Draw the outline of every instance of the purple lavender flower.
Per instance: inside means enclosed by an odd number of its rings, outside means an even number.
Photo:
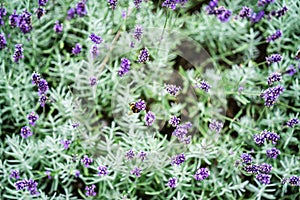
[[[86,4],[85,6],[85,1],[83,1],[79,2],[76,6],[76,12],[79,17],[85,17],[83,16],[87,15]]]
[[[258,1],[257,5],[261,7],[265,6],[266,5],[274,2],[274,0],[258,0]]]
[[[75,128],[79,127],[80,124],[77,122],[76,122],[72,124],[72,127]]]
[[[106,176],[108,173],[107,167],[102,165],[101,164],[98,168],[99,172],[98,171],[98,176]]]
[[[38,0],[39,7],[40,6],[46,6],[46,3],[49,1],[47,0]]]
[[[267,37],[266,41],[269,43],[273,41],[274,41],[282,36],[282,32],[279,30],[278,29],[275,33]]]
[[[257,174],[259,171],[259,166],[255,165],[245,165],[243,169],[248,173],[255,174]]]
[[[189,122],[186,123],[181,125],[178,125],[174,131],[172,132],[172,136],[173,135],[178,138],[181,142],[184,142],[187,136],[188,131],[192,126],[193,125]]]
[[[269,184],[270,184],[271,175],[268,174],[264,174],[260,173],[256,175],[256,179],[261,183],[266,185]]]
[[[96,44],[100,44],[104,41],[103,40],[100,36],[98,36],[93,33],[90,35],[90,37],[91,41],[95,43]]]
[[[132,40],[129,45],[130,48],[134,48],[135,46],[135,44]]]
[[[264,174],[269,174],[272,170],[272,166],[271,165],[266,163],[263,163],[259,165],[259,171]]]
[[[54,28],[53,28],[56,33],[62,33],[63,29],[63,24],[60,24],[59,21],[56,21],[55,26],[54,24]]]
[[[217,132],[215,133],[220,133],[220,132],[223,127],[223,123],[216,120],[212,120],[212,121],[209,125],[210,130]]]
[[[266,61],[268,65],[269,65],[273,63],[280,62],[282,60],[282,56],[279,54],[273,54],[270,56],[266,57]]]
[[[38,91],[39,95],[43,95],[46,94],[49,89],[47,81],[44,79],[40,79],[38,86]]]
[[[145,153],[147,152],[141,151],[138,155],[138,156],[143,162],[145,159],[147,154]]]
[[[40,105],[42,107],[44,107],[47,102],[48,98],[46,95],[42,94],[39,99]]]
[[[90,50],[90,52],[92,56],[93,60],[94,59],[99,55],[99,50],[97,46],[98,45],[93,45]]]
[[[294,65],[290,65],[286,71],[285,73],[290,74],[288,75],[293,76],[297,71]]]
[[[76,12],[75,8],[70,8],[67,13],[68,17],[67,15],[67,20],[70,20],[74,18],[76,13]]]
[[[215,11],[218,6],[218,0],[212,0],[208,3],[210,4],[206,7],[207,14],[210,15],[214,15],[215,13]]]
[[[16,44],[15,47],[15,51],[13,57],[14,62],[18,63],[20,59],[23,59],[24,58],[22,44]]]
[[[135,28],[133,35],[134,38],[138,41],[140,41],[142,37],[143,33],[143,29],[141,25],[136,25]]]
[[[166,0],[162,3],[162,7],[166,7],[170,9],[175,10],[177,6],[177,0]]]
[[[140,9],[140,6],[142,2],[142,0],[135,0],[133,1],[136,8],[139,9]]]
[[[125,58],[121,58],[120,70],[119,68],[118,73],[118,75],[121,77],[128,73],[130,69],[131,63],[129,59]]]
[[[38,193],[37,191],[37,187],[38,183],[35,181],[31,179],[30,178],[27,182],[26,180],[26,185],[28,192],[29,190],[31,194],[34,195]]]
[[[84,167],[89,167],[89,166],[93,161],[93,159],[88,157],[89,156],[85,155],[84,156],[81,160],[81,164],[82,163],[86,166]]]
[[[288,183],[293,186],[300,186],[300,177],[295,176],[291,176],[288,180]]]
[[[175,165],[181,165],[185,160],[185,156],[182,152],[181,154],[177,155],[176,156],[171,158],[171,165],[177,164]]]
[[[78,55],[81,51],[82,47],[80,43],[76,43],[75,47],[72,48],[72,52],[74,55]]]
[[[179,93],[178,92],[182,90],[183,89],[179,86],[174,85],[170,84],[165,84],[165,90],[170,94],[174,96],[175,96]]]
[[[38,73],[34,72],[32,75],[32,84],[37,85],[39,84],[40,80],[40,75]]]
[[[75,173],[74,174],[77,179],[80,175],[80,171],[79,170],[75,170]]]
[[[108,3],[111,9],[115,10],[117,6],[118,2],[118,0],[107,0]]]
[[[276,159],[277,157],[280,153],[280,151],[274,147],[272,149],[266,150],[267,157]]]
[[[149,111],[146,113],[146,114],[144,119],[147,126],[152,126],[156,119],[155,114],[153,112]]]
[[[30,33],[32,29],[31,14],[25,10],[24,10],[22,14],[19,17],[19,27],[22,33],[23,32],[25,34]]]
[[[96,196],[97,193],[94,191],[96,188],[96,187],[94,184],[90,186],[86,186],[85,188],[86,192],[86,196]]]
[[[287,13],[288,9],[285,5],[282,9],[276,10],[271,11],[269,15],[270,18],[273,17],[279,18],[283,16]]]
[[[125,155],[128,160],[132,160],[135,156],[135,154],[131,148],[126,154],[127,155]]]
[[[7,41],[6,40],[5,35],[6,34],[2,33],[0,35],[0,50],[4,49],[7,45]]]
[[[266,139],[270,141],[272,141],[273,144],[276,144],[280,138],[281,137],[277,134],[273,132],[269,132],[269,130],[265,136]]]
[[[45,173],[46,174],[48,179],[52,179],[51,173],[48,169]]]
[[[284,87],[280,85],[278,85],[272,88],[269,88],[262,93],[261,96],[265,101],[265,105],[269,107],[273,106],[278,98],[282,93],[284,91]]]
[[[192,143],[191,142],[191,135],[190,135],[186,137],[185,137],[182,142],[187,145],[188,144]]]
[[[177,179],[174,177],[173,177],[169,179],[167,185],[167,186],[171,188],[175,188],[177,185]]]
[[[144,101],[144,100],[139,99],[135,104],[135,107],[138,111],[139,112],[146,109],[146,105]]]
[[[61,142],[60,142],[64,147],[64,149],[68,149],[70,145],[72,142],[73,141],[69,140],[65,139],[67,140],[61,140]]]
[[[45,9],[44,9],[40,7],[38,9],[37,7],[36,14],[37,18],[40,19],[45,13]]]
[[[93,76],[94,77],[90,77],[90,86],[95,86],[97,83],[97,78]]]
[[[201,181],[207,178],[210,174],[209,170],[207,169],[209,168],[200,168],[196,171],[196,175],[195,173],[194,177],[197,181]]]
[[[278,82],[282,81],[282,77],[280,73],[276,72],[275,72],[271,74],[268,78],[267,82],[269,86],[273,84],[274,82]]]
[[[239,157],[242,159],[242,163],[246,164],[250,164],[251,163],[253,158],[252,157],[250,154],[246,153],[241,153],[243,154]]]
[[[225,11],[218,15],[218,19],[222,22],[228,22],[229,21],[232,14],[233,13],[229,10],[225,10]]]
[[[39,116],[32,111],[31,113],[27,115],[27,119],[29,120],[29,124],[33,126],[35,126],[35,122],[38,120]]]
[[[10,178],[19,179],[20,178],[19,173],[19,171],[17,170],[11,170],[10,177]]]
[[[199,82],[201,83],[197,82],[194,87],[197,88],[201,89],[206,92],[208,92],[208,91],[211,87],[207,82],[203,80],[204,81]]]
[[[26,126],[25,126],[21,128],[21,133],[20,133],[22,137],[26,139],[27,137],[28,139],[28,137],[33,135],[33,133],[32,133],[30,128]]]
[[[24,180],[17,181],[14,185],[16,189],[17,190],[21,190],[25,189],[27,185],[27,182],[24,178]]]
[[[250,8],[246,6],[243,6],[242,10],[239,12],[239,16],[242,18],[250,18],[252,15],[253,10]]]
[[[168,123],[174,127],[176,127],[178,124],[179,126],[180,120],[181,122],[180,118],[175,117],[177,116],[172,116],[169,120],[169,122]]]
[[[20,15],[16,14],[16,10],[14,10],[14,11],[9,17],[9,23],[12,28],[14,28],[18,26],[19,24],[19,16]]]
[[[257,134],[255,135],[254,136],[254,140],[257,145],[261,145],[264,144],[265,140],[265,136],[261,134]]]
[[[295,118],[293,118],[289,120],[286,124],[287,126],[292,128],[293,127],[295,126],[293,125],[299,124],[299,119]]]
[[[262,10],[257,13],[253,13],[250,19],[252,23],[256,23],[260,22],[263,18],[265,14],[266,13]]]
[[[3,4],[2,2],[0,9],[0,26],[3,25],[4,25],[3,17],[6,16],[7,13],[5,7],[4,9]]]
[[[143,50],[142,48],[139,54],[137,62],[142,63],[146,63],[149,59],[149,52],[147,48],[143,48]]]
[[[131,174],[136,176],[138,177],[142,176],[141,175],[142,170],[140,168],[136,167],[134,169],[130,171]]]

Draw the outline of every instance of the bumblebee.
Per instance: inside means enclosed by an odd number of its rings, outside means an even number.
[[[295,60],[300,60],[300,50],[298,50],[295,57]]]
[[[136,109],[135,102],[133,102],[129,104],[130,110],[134,113],[139,113],[140,111],[137,107]]]

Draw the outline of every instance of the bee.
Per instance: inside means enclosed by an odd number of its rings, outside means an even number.
[[[141,111],[137,108],[136,108],[135,104],[137,103],[133,102],[129,104],[130,110],[134,113],[138,113]]]
[[[298,50],[295,57],[295,60],[300,60],[300,50]]]

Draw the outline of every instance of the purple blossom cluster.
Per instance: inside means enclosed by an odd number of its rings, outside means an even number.
[[[142,169],[138,167],[134,167],[134,169],[130,171],[131,174],[137,176],[135,177],[140,177],[141,175]]]
[[[135,107],[138,111],[139,112],[146,109],[146,105],[144,100],[139,99],[137,102],[136,101],[134,105]]]
[[[137,62],[140,63],[145,63],[149,60],[149,56],[150,56],[149,52],[147,48],[142,48],[140,51]]]
[[[242,163],[245,164],[250,164],[251,163],[253,159],[251,155],[247,153],[241,153],[243,154],[239,157],[242,159]]]
[[[199,168],[196,172],[194,176],[194,179],[198,181],[201,181],[207,178],[209,178],[207,177],[211,174],[210,173],[208,168]]]
[[[87,155],[83,155],[85,156],[81,159],[81,163],[84,164],[85,167],[89,167],[90,165],[93,161],[93,159],[88,157]]]
[[[90,86],[95,86],[97,83],[97,78],[93,76],[91,78],[90,76],[89,83],[90,81]]]
[[[40,7],[38,8],[37,8],[35,13],[36,13],[37,18],[40,19],[43,15],[44,17],[45,11],[45,9]]]
[[[67,19],[70,20],[74,18],[76,14],[80,17],[85,17],[83,16],[87,15],[86,2],[86,0],[84,0],[79,2],[78,2],[75,8],[70,8],[67,12]]]
[[[300,186],[300,175],[299,177],[295,176],[291,176],[288,180],[288,183],[292,186]]]
[[[273,63],[277,63],[281,61],[282,60],[282,56],[279,54],[273,54],[271,55],[267,57],[266,56],[266,61],[268,65],[272,64]]]
[[[177,10],[176,9],[178,5],[182,6],[186,6],[184,5],[189,1],[187,0],[166,0],[162,3],[162,7],[166,7],[173,10]]]
[[[30,33],[33,27],[32,26],[31,18],[31,14],[25,10],[24,10],[22,14],[19,15],[18,21],[18,25],[20,29],[20,31],[24,33],[25,34]]]
[[[250,18],[252,15],[253,10],[250,8],[246,6],[243,6],[243,7],[239,13],[239,17],[242,18]]]
[[[86,192],[86,196],[96,196],[97,193],[95,191],[96,187],[94,184],[90,186],[86,186],[85,188]]]
[[[192,128],[192,126],[191,122],[186,122],[185,124],[177,125],[175,130],[172,132],[172,136],[173,135],[178,138],[178,140],[186,144],[189,144],[191,139],[191,137],[189,136],[187,136],[188,130]]]
[[[179,154],[171,158],[171,165],[175,165],[179,166],[180,165],[185,161],[185,157],[184,153],[180,153],[182,154]]]
[[[216,132],[216,133],[220,133],[220,132],[223,127],[223,123],[214,119],[215,120],[211,120],[213,121],[209,124],[209,129]]]
[[[99,173],[98,171],[98,176],[106,176],[108,173],[107,167],[103,165],[101,165],[96,169],[98,169]]]
[[[171,95],[175,96],[183,89],[179,86],[178,86],[170,84],[165,84],[165,90]]]
[[[145,116],[144,119],[147,126],[152,126],[156,119],[156,117],[154,113],[150,111],[148,111]]]
[[[282,93],[284,91],[284,87],[280,85],[278,85],[272,88],[269,88],[263,92],[262,92],[261,96],[264,100],[265,102],[265,106],[269,107],[273,106],[278,98]]]
[[[284,72],[290,76],[293,76],[296,72],[297,74],[297,70],[294,65],[289,65],[286,71]]]
[[[118,4],[118,0],[107,0],[108,4],[112,10],[115,10]]]
[[[27,137],[28,139],[28,137],[33,135],[33,133],[30,128],[31,127],[25,126],[21,128],[21,132],[20,133],[22,137],[26,139]]]
[[[258,1],[257,5],[261,7],[265,6],[266,5],[274,2],[274,0],[258,0]]]
[[[35,124],[39,117],[37,114],[34,114],[36,113],[32,111],[31,113],[27,115],[27,120],[28,118],[29,123],[31,126],[35,126]]]
[[[139,158],[143,161],[146,159],[147,153],[143,151],[141,151],[138,155]]]
[[[208,92],[211,87],[207,82],[203,80],[202,82],[201,80],[200,84],[198,81],[196,82],[194,87],[197,88],[201,89],[206,92]]]
[[[219,6],[218,8],[218,0],[211,0],[209,4],[206,8],[208,15],[213,15],[217,16],[218,19],[222,22],[227,22],[229,21],[232,14],[232,12],[224,7],[225,6]]]
[[[180,123],[181,120],[179,120],[181,119],[175,116],[172,116],[169,120],[169,122],[168,123],[174,127],[177,127]]]
[[[24,45],[20,44],[16,44],[15,46],[15,50],[13,55],[13,59],[15,63],[19,63],[19,60],[24,58],[23,52],[24,50],[22,46]]]
[[[280,73],[276,72],[275,72],[271,74],[268,78],[267,82],[269,86],[276,82],[278,82],[282,81],[282,77]]]
[[[63,24],[62,24],[58,21],[57,20],[54,26],[54,28],[53,28],[56,33],[62,33],[63,29]]]
[[[136,25],[135,28],[133,35],[133,38],[137,40],[137,41],[141,41],[141,39],[143,35],[143,29],[141,25]]]
[[[277,134],[276,133],[265,130],[263,131],[259,134],[254,135],[254,140],[256,144],[260,145],[265,144],[263,143],[267,140],[272,141],[273,144],[276,144],[280,138],[281,137]]]
[[[72,53],[75,55],[77,55],[81,52],[82,48],[81,44],[80,43],[76,43],[75,47],[72,48]]]
[[[265,12],[262,10],[257,13],[252,13],[252,15],[250,19],[251,23],[255,24],[256,23],[260,22],[263,18],[265,16]]]
[[[284,7],[278,10],[274,10],[270,12],[269,17],[269,18],[274,17],[279,18],[283,16],[287,13],[288,9],[285,5]]]
[[[38,85],[38,94],[40,98],[39,99],[41,108],[42,107],[44,107],[48,99],[47,95],[46,95],[49,89],[49,88],[48,84],[46,80],[41,78],[39,74],[34,72],[32,75],[32,84],[36,85],[37,87]]]
[[[14,185],[17,191],[18,190],[22,190],[27,189],[27,191],[29,191],[31,195],[39,195],[39,191],[38,193],[37,188],[38,183],[35,181],[31,179],[28,180],[24,179],[23,180],[17,181]]]
[[[134,159],[135,155],[134,151],[131,149],[127,152],[126,151],[126,155],[125,155],[128,160],[130,160]]]
[[[20,178],[19,171],[17,170],[11,170],[10,177],[11,178],[13,178],[17,180]]]
[[[268,42],[266,43],[269,43],[276,40],[282,36],[282,32],[279,30],[278,29],[275,33],[267,37],[266,41]]]
[[[266,153],[268,158],[272,158],[276,159],[277,157],[280,153],[280,151],[274,147],[273,148],[266,150]]]
[[[0,50],[4,49],[7,45],[7,41],[6,40],[5,35],[6,34],[2,33],[0,35]]]
[[[46,6],[46,3],[49,1],[47,0],[38,0],[39,7],[40,6]]]
[[[3,4],[1,4],[0,11],[0,26],[4,25],[4,22],[3,17],[6,16],[7,12],[5,8],[4,9]]]
[[[141,3],[144,1],[142,0],[135,0],[133,1],[136,8],[139,9],[140,9]]]
[[[177,178],[173,177],[169,179],[167,185],[169,188],[175,188],[177,185]]]
[[[299,119],[297,118],[294,118],[290,119],[287,123],[286,121],[286,126],[291,127],[291,128],[298,124],[299,124]]]
[[[98,36],[93,33],[89,36],[91,40],[91,41],[95,43],[96,44],[100,44],[104,41],[103,40],[100,36]]]
[[[68,149],[70,145],[72,142],[73,141],[69,140],[65,139],[67,140],[61,140],[61,143],[64,147],[64,149]]]
[[[260,173],[256,175],[256,179],[262,184],[266,184],[264,185],[270,184],[271,175],[267,174]]]
[[[121,58],[120,70],[119,68],[118,73],[118,75],[121,77],[128,73],[130,69],[131,65],[131,63],[129,59],[125,58]]]

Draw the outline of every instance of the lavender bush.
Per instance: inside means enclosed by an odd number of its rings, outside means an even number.
[[[240,0],[211,1],[195,0],[162,0],[158,1],[144,0],[13,0],[0,2],[0,156],[0,199],[214,199],[300,199],[300,128],[299,124],[300,102],[300,65],[299,61],[300,40],[299,1],[259,0],[244,1]]]

